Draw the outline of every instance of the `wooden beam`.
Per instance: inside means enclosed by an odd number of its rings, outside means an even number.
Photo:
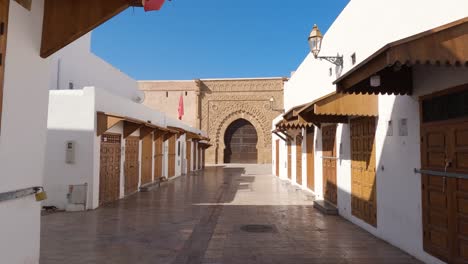
[[[126,121],[124,121],[123,136],[124,139],[131,135],[133,133],[141,127],[144,125],[142,124]]]
[[[155,141],[160,138],[164,136],[164,135],[168,133],[168,132],[163,130],[157,129],[154,131],[153,140]]]
[[[123,0],[74,0],[70,1],[62,0],[45,0],[44,7],[44,13],[42,39],[40,54],[42,58],[46,58],[94,29],[111,18],[128,8],[135,1]]]
[[[281,139],[286,142],[287,141],[286,138],[279,134],[279,132],[274,131],[273,133],[279,137]]]
[[[151,134],[155,129],[155,128],[148,126],[144,126],[140,127],[140,139],[142,139]]]
[[[97,128],[96,130],[97,136],[100,136],[108,130],[119,123],[120,122],[124,120],[124,118],[122,117],[111,115],[101,112],[97,112]]]

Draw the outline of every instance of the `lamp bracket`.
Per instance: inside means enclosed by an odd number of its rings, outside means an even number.
[[[326,60],[337,66],[342,67],[343,65],[343,56],[342,56],[336,55],[338,56],[318,56],[317,58],[321,60]]]

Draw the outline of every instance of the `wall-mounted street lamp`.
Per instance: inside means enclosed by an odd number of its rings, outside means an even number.
[[[274,99],[272,96],[269,101],[270,101],[270,110],[277,111],[283,113],[284,113],[284,109],[275,109],[273,105],[274,101]]]
[[[312,53],[316,59],[324,59],[336,65],[337,66],[342,67],[343,65],[343,56],[318,56],[320,52],[323,36],[320,31],[317,25],[314,25],[313,29],[312,30],[308,39],[309,46]]]

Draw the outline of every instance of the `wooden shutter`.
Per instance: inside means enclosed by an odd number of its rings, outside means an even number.
[[[296,139],[296,180],[297,184],[302,185],[302,138],[301,136],[297,136]]]
[[[315,191],[315,185],[314,164],[314,132],[313,128],[307,131],[306,141],[307,155],[307,185],[309,189]]]

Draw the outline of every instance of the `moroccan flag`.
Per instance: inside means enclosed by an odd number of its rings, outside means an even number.
[[[166,0],[142,0],[143,6],[145,11],[149,11],[160,10],[163,5],[165,1]]]
[[[180,96],[178,110],[178,116],[179,120],[182,120],[182,118],[184,114],[184,110],[183,95],[181,94]]]

